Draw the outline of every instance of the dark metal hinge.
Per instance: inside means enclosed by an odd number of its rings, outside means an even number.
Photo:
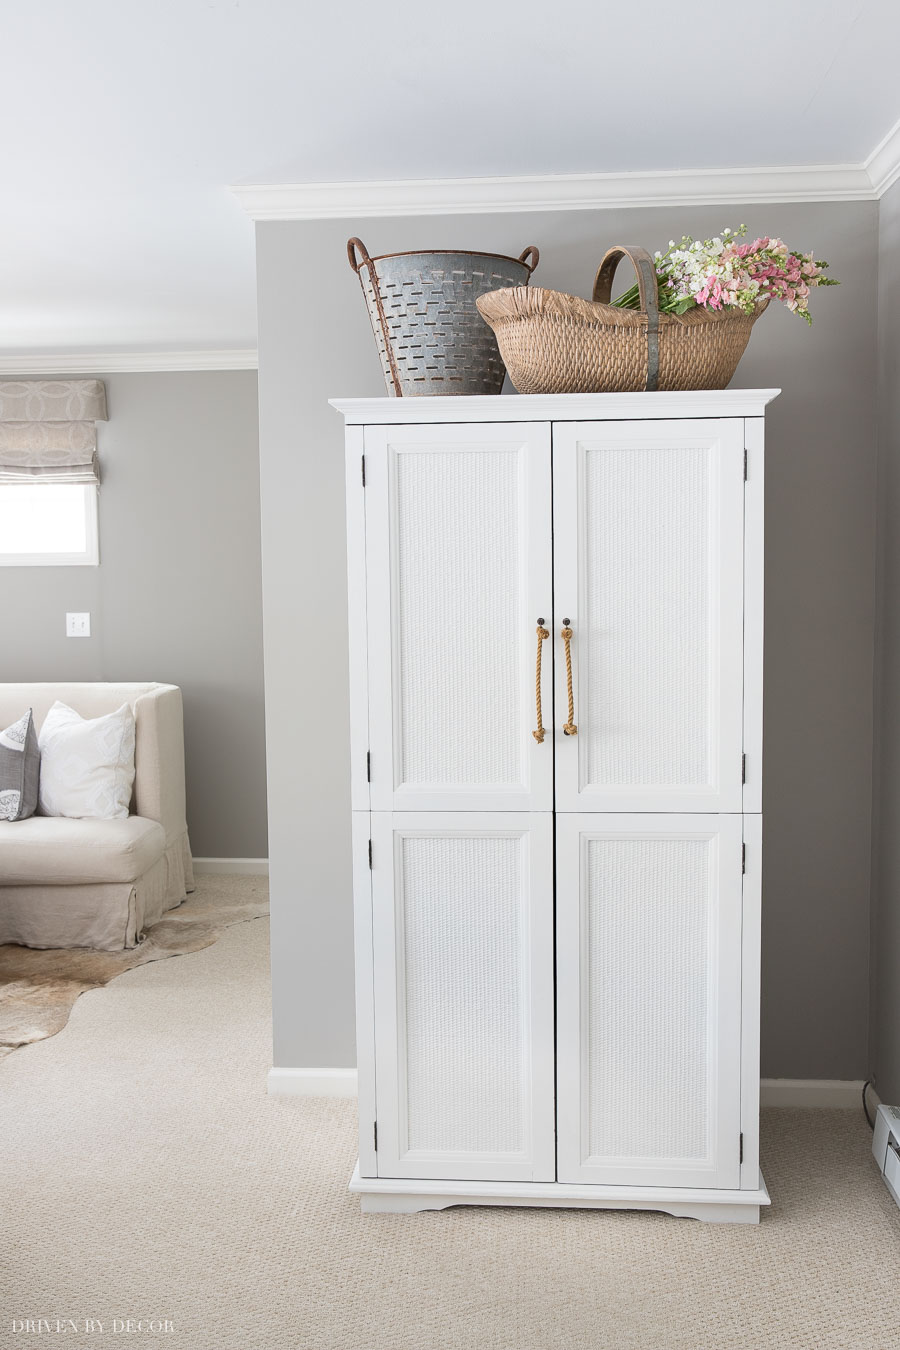
[[[376,1120],[373,1125],[373,1129],[374,1145],[375,1151],[377,1152],[378,1143],[377,1122]]]
[[[743,1164],[744,1156],[744,1137],[742,1132],[739,1139],[739,1162]]]
[[[742,784],[746,784],[746,754],[742,754]]]
[[[744,480],[746,481],[748,478],[748,452],[745,447],[744,454]]]
[[[373,864],[373,850],[371,837],[368,843],[368,862],[369,868],[371,871]]]
[[[371,752],[367,751],[366,761],[367,777],[367,781],[371,783]]]
[[[364,453],[361,457],[361,476],[362,486],[366,487],[366,469],[365,456]]]
[[[746,872],[746,844],[742,844],[742,874]]]

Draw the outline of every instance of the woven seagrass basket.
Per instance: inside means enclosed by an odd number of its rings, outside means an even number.
[[[514,387],[521,394],[716,389],[728,386],[747,344],[753,324],[768,305],[768,298],[759,301],[751,315],[735,308],[713,311],[698,307],[681,316],[659,313],[656,267],[648,252],[638,246],[617,246],[607,252],[596,275],[592,302],[548,289],[513,287],[476,298],[477,309],[496,334],[499,349]],[[613,276],[621,258],[629,257],[639,278],[640,312],[610,305]]]
[[[493,332],[483,321],[475,307],[477,297],[507,286],[524,290],[539,261],[539,250],[531,245],[517,258],[470,251],[429,251],[389,254],[371,258],[359,238],[350,238],[347,247],[350,264],[360,279],[390,396],[500,394],[506,371]]]

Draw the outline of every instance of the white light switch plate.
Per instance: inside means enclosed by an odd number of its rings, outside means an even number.
[[[66,613],[66,633],[67,637],[90,637],[90,612],[85,612],[81,613]]]

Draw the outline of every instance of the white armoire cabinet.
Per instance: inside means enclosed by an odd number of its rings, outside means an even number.
[[[763,416],[774,390],[666,394],[335,400],[346,421],[360,1158],[351,1183],[366,1210],[412,1211],[461,1203],[655,1209],[712,1220],[755,1222],[767,1201],[758,1151],[762,716]]]

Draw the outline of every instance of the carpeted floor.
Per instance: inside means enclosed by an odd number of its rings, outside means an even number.
[[[354,1104],[341,1100],[274,1100],[264,1093],[270,1051],[266,920],[232,926],[207,950],[136,969],[79,999],[64,1030],[0,1063],[0,1345],[4,1350],[63,1343],[83,1349],[161,1343],[175,1350],[767,1350],[891,1350],[900,1345],[900,1217],[873,1167],[868,1129],[858,1112],[767,1112],[764,1127],[764,1169],[775,1203],[759,1228],[709,1226],[659,1215],[465,1208],[415,1216],[363,1216],[345,1187],[355,1158]],[[79,1332],[13,1334],[14,1319],[73,1319]],[[173,1332],[114,1333],[113,1319],[169,1319]],[[104,1321],[103,1336],[83,1333],[89,1316]]]

